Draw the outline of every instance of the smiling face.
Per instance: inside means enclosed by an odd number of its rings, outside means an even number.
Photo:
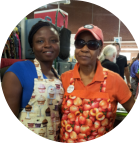
[[[43,62],[50,61],[52,62],[58,55],[60,50],[59,40],[59,36],[57,32],[54,28],[47,26],[45,26],[41,28],[34,34],[33,39],[33,51],[35,55],[36,59]]]
[[[101,47],[100,47],[96,50],[90,50],[87,46],[86,44],[83,48],[79,49],[75,49],[75,56],[80,65],[86,65],[84,66],[92,65],[96,65],[96,62],[97,58],[99,55],[101,51]],[[90,40],[96,40],[92,34],[90,32],[86,31],[78,35],[77,39],[81,39],[85,41],[86,42],[88,42]]]

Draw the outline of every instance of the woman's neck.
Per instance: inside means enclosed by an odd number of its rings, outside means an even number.
[[[80,65],[79,72],[79,73],[81,77],[84,76],[90,76],[95,74],[96,68],[96,64],[94,65],[87,65],[89,66]]]
[[[44,75],[48,75],[49,77],[49,75],[52,71],[51,72],[53,62],[47,62],[39,61],[38,59],[38,61],[40,64],[42,72]]]

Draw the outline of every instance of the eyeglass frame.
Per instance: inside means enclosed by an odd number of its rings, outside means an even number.
[[[88,44],[89,41],[96,41],[99,45],[97,49],[93,49],[96,50],[100,47],[102,46],[102,41],[100,40],[90,40],[87,42],[86,42],[82,39],[77,39],[74,41],[74,45],[76,49],[81,49],[86,45]],[[81,40],[84,41],[84,46],[81,48],[76,48],[75,43],[77,40]],[[87,48],[90,50],[93,50],[89,48]],[[88,47],[89,46],[87,46],[87,47]]]

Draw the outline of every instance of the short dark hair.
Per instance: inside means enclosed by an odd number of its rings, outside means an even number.
[[[31,48],[32,48],[32,42],[34,34],[42,27],[44,26],[48,26],[53,28],[57,31],[58,35],[59,33],[57,29],[52,23],[44,21],[39,21],[34,25],[33,25],[29,33],[28,37],[28,41]]]
[[[112,45],[117,46],[118,45],[120,49],[120,44],[118,42],[114,42],[113,44],[112,42]]]
[[[48,21],[45,21],[41,20],[37,22],[33,27],[39,23],[46,23],[46,27],[48,23],[48,27],[49,26],[53,28],[59,33],[59,32],[55,25]]]

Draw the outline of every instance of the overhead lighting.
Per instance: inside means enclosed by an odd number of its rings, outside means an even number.
[[[121,43],[137,43],[134,41],[121,41]],[[104,43],[111,43],[113,41],[104,41]]]
[[[121,48],[121,51],[138,51],[139,49],[137,48]],[[134,45],[134,47],[135,47],[135,46]]]

